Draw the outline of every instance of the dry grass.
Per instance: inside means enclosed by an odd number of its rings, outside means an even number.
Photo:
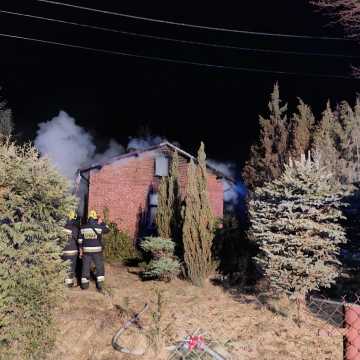
[[[340,335],[328,337],[318,336],[318,331],[326,326],[323,322],[307,313],[303,315],[303,324],[299,327],[296,321],[296,315],[292,304],[282,300],[267,307],[259,306],[251,296],[244,297],[225,291],[220,287],[207,282],[203,288],[197,288],[184,281],[178,280],[168,283],[150,281],[142,282],[136,274],[129,273],[126,268],[108,265],[107,270],[107,286],[112,290],[104,295],[97,293],[93,286],[87,291],[82,291],[78,288],[69,290],[67,296],[67,301],[57,316],[60,330],[55,352],[50,355],[49,359],[70,360],[145,359],[167,359],[170,355],[165,347],[173,344],[198,329],[203,329],[207,339],[214,341],[212,348],[220,352],[231,354],[231,359],[302,359],[333,360],[342,359],[342,339]],[[141,319],[143,331],[133,328],[119,340],[126,346],[136,348],[147,348],[146,354],[140,358],[116,352],[111,346],[111,339],[116,331],[132,313],[142,309],[146,301],[151,306]]]

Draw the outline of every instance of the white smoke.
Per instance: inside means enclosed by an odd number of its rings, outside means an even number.
[[[221,162],[216,160],[208,159],[207,160],[208,165],[209,165],[218,171],[230,178],[234,178],[235,180],[236,174],[236,166],[234,163],[230,162]]]
[[[71,117],[64,111],[60,111],[58,115],[49,121],[40,123],[35,141],[35,145],[42,156],[48,156],[62,174],[70,179],[73,179],[78,169],[87,167],[108,157],[120,154],[124,152],[124,148],[114,140],[110,141],[108,149],[103,153],[96,153],[96,147],[93,138],[90,133],[76,124],[75,119]]]
[[[208,164],[215,169],[229,178],[235,181],[231,181],[227,179],[223,179],[224,191],[224,202],[232,205],[236,205],[240,200],[243,185],[236,181],[237,176],[236,175],[236,165],[231,162],[221,162],[210,159],[206,160]]]
[[[99,163],[108,159],[124,153],[125,151],[124,147],[113,139],[111,139],[109,143],[109,145],[107,149],[104,153],[97,153],[92,160],[92,163]]]
[[[150,147],[155,146],[163,142],[167,142],[167,139],[164,138],[159,136],[144,136],[146,137],[134,138],[130,138],[127,148],[129,150],[133,149],[136,150],[143,150]]]
[[[83,169],[99,163],[110,158],[124,153],[124,147],[111,138],[108,147],[106,151],[102,153],[97,152],[92,135],[83,128],[77,125],[74,118],[70,117],[65,111],[60,111],[58,115],[52,119],[46,122],[40,123],[35,141],[35,145],[42,156],[47,156],[54,164],[62,174],[72,180],[74,180],[78,169]],[[241,194],[244,190],[243,184],[234,182],[224,179],[224,202],[230,205],[235,205],[239,202]],[[127,149],[143,150],[167,141],[165,138],[158,136],[149,136],[151,135],[140,138],[130,138]],[[236,179],[236,165],[230,162],[221,162],[213,160],[208,160],[208,164],[217,170],[230,178]],[[78,182],[77,187],[81,187]]]

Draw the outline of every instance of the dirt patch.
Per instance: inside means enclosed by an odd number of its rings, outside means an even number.
[[[129,272],[127,268],[108,265],[106,269],[106,278],[107,290],[104,295],[96,292],[94,284],[86,292],[77,288],[67,291],[67,300],[57,314],[59,332],[55,351],[50,355],[49,359],[70,360],[145,359],[169,359],[170,353],[165,348],[198,330],[203,334],[213,349],[228,356],[232,359],[303,359],[331,360],[342,359],[342,337],[337,331],[335,336],[319,336],[319,329],[329,328],[322,321],[308,314],[304,314],[304,323],[299,327],[294,320],[292,309],[287,308],[287,304],[277,304],[281,311],[275,311],[261,306],[250,295],[245,301],[209,282],[202,288],[196,288],[187,282],[176,279],[170,283],[153,282],[142,282],[136,274]],[[111,340],[116,331],[134,312],[141,310],[147,301],[150,309],[142,316],[140,324],[143,330],[134,327],[120,339],[121,344],[130,348],[147,349],[144,356],[136,357],[116,352],[111,345]]]

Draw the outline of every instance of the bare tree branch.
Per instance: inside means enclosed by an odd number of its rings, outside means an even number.
[[[349,37],[354,38],[358,40],[360,39],[360,0],[311,0],[312,4],[327,12],[331,16],[337,18],[339,23],[343,25]]]
[[[349,38],[360,41],[360,0],[311,0],[310,3],[316,6],[327,13],[330,16],[335,19],[335,23],[340,23],[344,28]],[[360,78],[360,67],[356,66],[351,66],[352,71],[352,75],[356,78]]]

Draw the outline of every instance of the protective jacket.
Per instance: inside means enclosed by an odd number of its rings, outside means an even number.
[[[91,264],[94,263],[96,268],[95,277],[96,275],[96,284],[98,289],[100,290],[105,279],[105,271],[103,255],[102,235],[110,231],[104,222],[100,224],[94,219],[90,218],[86,224],[81,227],[81,235],[79,239],[79,245],[83,252],[81,286],[83,289],[87,289],[89,287],[90,271]]]
[[[74,220],[68,220],[64,228],[64,231],[67,235],[68,240],[66,245],[63,251],[63,255],[68,256],[77,256],[78,252],[78,243],[77,245],[79,234],[79,228],[76,221]]]
[[[76,266],[78,254],[78,246],[77,242],[79,234],[79,228],[76,220],[68,220],[63,230],[67,235],[67,242],[65,247],[63,251],[62,257],[64,261],[68,261],[69,265],[68,272],[65,282],[68,286],[72,286],[75,284],[76,270]]]
[[[89,253],[97,253],[102,252],[103,247],[102,242],[102,235],[107,233],[110,231],[106,224],[104,223],[99,224],[95,219],[90,218],[86,224],[81,227],[79,241],[79,245],[82,250],[84,254]]]

